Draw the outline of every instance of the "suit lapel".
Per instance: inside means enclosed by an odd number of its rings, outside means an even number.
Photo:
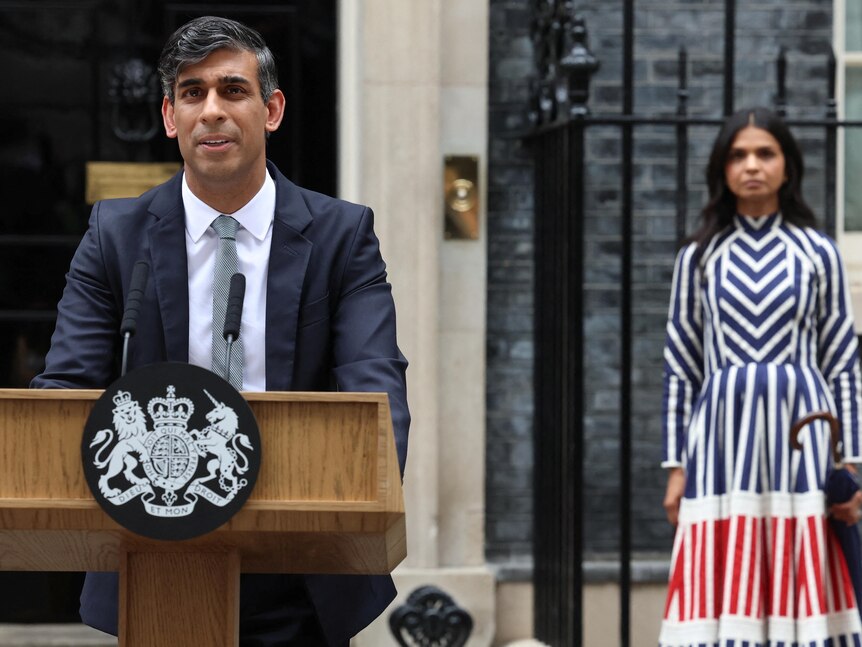
[[[177,173],[159,192],[150,205],[150,212],[156,217],[156,221],[149,229],[152,275],[164,331],[166,361],[188,362],[189,319],[188,272],[185,233],[184,212],[181,195],[181,173]]]
[[[267,280],[267,294],[265,343],[266,353],[266,379],[267,391],[290,391],[292,382],[296,350],[296,334],[303,287],[313,245],[301,233],[312,221],[311,215],[296,186],[281,175],[274,166],[268,164],[269,170],[276,183],[276,205]]]
[[[305,275],[313,246],[301,233],[312,221],[311,215],[297,187],[290,182],[272,165],[268,163],[268,168],[276,183],[276,205],[267,281],[267,303],[265,340],[266,356],[266,381],[268,390],[290,390],[296,350],[295,340]],[[164,330],[167,361],[188,361],[188,336],[189,318],[188,275],[184,215],[181,194],[181,173],[177,175],[162,187],[150,206],[150,211],[157,219],[149,229],[152,274]]]

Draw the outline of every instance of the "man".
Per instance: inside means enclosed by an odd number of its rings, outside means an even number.
[[[158,63],[165,96],[161,110],[167,137],[177,139],[184,162],[182,173],[138,198],[103,201],[94,206],[89,226],[71,264],[44,373],[33,380],[34,387],[104,388],[118,377],[119,325],[134,262],[149,261],[151,272],[127,365],[132,368],[160,361],[186,361],[210,368],[212,359],[213,275],[220,238],[210,225],[219,215],[231,215],[240,225],[235,234],[239,270],[248,278],[242,321],[243,360],[242,387],[248,390],[331,390],[388,392],[390,399],[400,467],[403,474],[409,424],[405,380],[406,361],[396,345],[394,305],[368,208],[339,201],[294,186],[265,158],[266,138],[280,126],[286,98],[278,88],[273,56],[258,33],[234,21],[205,16],[180,27],[169,39]],[[241,644],[249,647],[269,645],[343,645],[386,607],[396,594],[390,577],[338,576],[244,575],[241,582]],[[112,634],[117,630],[117,575],[110,573],[89,573],[82,594],[81,614],[84,622]]]

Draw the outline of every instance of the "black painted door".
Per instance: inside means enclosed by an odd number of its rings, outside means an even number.
[[[336,17],[334,0],[287,0],[233,3],[151,0],[0,0],[0,59],[8,82],[0,100],[0,123],[5,127],[0,153],[0,247],[0,387],[25,387],[42,366],[54,325],[55,311],[71,256],[86,227],[90,209],[85,196],[87,162],[180,162],[175,141],[164,138],[160,115],[161,96],[155,75],[155,64],[166,37],[187,19],[206,14],[232,17],[260,30],[277,59],[281,86],[287,97],[287,113],[281,129],[270,138],[268,155],[289,178],[302,185],[331,195],[335,190]],[[81,574],[28,574],[0,572],[0,622],[43,622],[76,621]]]

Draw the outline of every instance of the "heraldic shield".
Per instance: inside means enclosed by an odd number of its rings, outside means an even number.
[[[149,365],[131,372],[113,383],[96,402],[85,427],[81,448],[85,476],[95,498],[110,517],[127,529],[150,538],[169,540],[189,539],[212,531],[226,522],[242,507],[253,489],[260,468],[261,444],[257,422],[246,401],[228,382],[208,370],[185,363],[168,362]]]

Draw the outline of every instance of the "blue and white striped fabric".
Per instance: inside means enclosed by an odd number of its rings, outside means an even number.
[[[695,244],[680,251],[675,267],[665,349],[664,430],[664,467],[684,467],[686,482],[672,560],[671,579],[660,645],[858,645],[862,628],[842,557],[833,554],[836,544],[825,523],[824,483],[832,467],[830,432],[825,422],[814,422],[801,432],[802,451],[791,449],[789,431],[793,422],[813,411],[830,410],[841,420],[844,457],[853,463],[862,460],[860,444],[860,375],[858,351],[844,268],[833,240],[812,229],[793,226],[777,215],[760,218],[736,217],[733,225],[715,237],[699,256]]]
[[[770,366],[787,376],[796,389],[792,412],[801,415],[827,404],[842,424],[845,457],[852,461],[862,459],[859,437],[860,417],[860,376],[857,344],[843,264],[833,241],[821,233],[787,224],[779,214],[766,218],[737,217],[734,226],[715,238],[699,259],[694,244],[683,248],[676,259],[665,351],[664,427],[664,467],[682,465],[688,427],[696,407],[706,404],[710,392],[721,386],[723,370],[733,367]],[[773,382],[765,373],[755,381],[765,387]]]

